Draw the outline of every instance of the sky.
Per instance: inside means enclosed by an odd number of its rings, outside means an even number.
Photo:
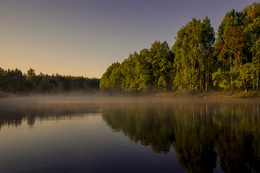
[[[95,77],[100,78],[109,66],[116,61],[121,62],[128,57],[130,53],[137,52],[144,48],[149,48],[151,44],[156,40],[167,41],[171,48],[174,43],[174,38],[177,34],[178,30],[194,17],[203,20],[207,15],[210,19],[216,33],[225,13],[233,9],[240,11],[244,7],[254,2],[253,0],[0,0],[0,67],[6,69],[8,68],[13,69],[17,68],[26,73],[29,68],[33,68],[36,73],[70,75],[74,76]]]

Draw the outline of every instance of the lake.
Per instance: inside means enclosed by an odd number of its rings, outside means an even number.
[[[219,99],[215,100],[199,99],[145,99],[135,98],[129,99],[97,98],[39,98],[30,99],[22,98],[0,99],[0,173],[19,173],[46,172],[50,173],[97,172],[205,172],[260,172],[260,99],[227,100]]]

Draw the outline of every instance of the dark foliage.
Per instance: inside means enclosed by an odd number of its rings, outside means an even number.
[[[0,91],[4,92],[13,93],[31,93],[29,92],[38,93],[55,93],[62,92],[79,91],[83,91],[90,92],[99,89],[99,79],[93,78],[91,79],[83,77],[66,76],[58,75],[60,74],[52,75],[42,74],[36,75],[33,69],[28,70],[27,74],[23,74],[20,69],[11,70],[9,69],[7,70],[0,68]]]

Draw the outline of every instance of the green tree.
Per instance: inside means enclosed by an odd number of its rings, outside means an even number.
[[[152,69],[154,81],[153,84],[156,89],[165,89],[170,87],[171,76],[168,75],[171,74],[172,74],[171,71],[173,67],[174,57],[172,52],[171,52],[169,47],[166,41],[162,42],[162,43],[159,41],[155,41],[151,46],[150,50],[152,66]]]
[[[117,72],[120,65],[121,64],[117,62],[115,63],[114,63],[110,66],[108,67],[106,71],[103,75],[100,81],[100,88],[105,90],[106,89],[113,89],[114,86],[118,86],[119,84],[117,79],[115,75],[116,75],[116,70]]]
[[[103,75],[101,79],[100,86],[103,89],[114,89],[128,91],[132,92],[136,92],[143,91],[141,92],[164,90],[171,89],[175,71],[173,67],[174,59],[174,55],[166,42],[155,41],[152,45],[150,49],[142,49],[139,54],[136,52],[130,54],[128,58],[124,60],[121,64],[117,63],[112,64]]]
[[[213,51],[214,37],[214,33],[213,29],[210,24],[210,21],[207,16],[202,22],[194,18],[189,23],[184,26],[178,31],[176,41],[172,48],[175,55],[175,60],[176,76],[174,82],[175,86],[182,90],[188,90],[192,91],[202,89],[208,90],[209,76],[209,72],[210,66],[213,62],[213,57],[212,53]]]
[[[250,48],[250,50],[252,54],[252,61],[254,68],[252,69],[254,69],[253,73],[257,74],[256,75],[254,78],[254,81],[255,81],[256,78],[256,85],[257,91],[259,88],[259,81],[260,63],[260,17],[257,18],[245,28],[245,32],[249,40]],[[255,82],[254,82],[253,83],[253,87],[255,86]]]
[[[230,79],[230,75],[229,72],[223,71],[220,67],[216,72],[212,73],[213,84],[214,86],[218,86],[219,88],[223,88],[225,90],[230,89],[231,83]]]
[[[230,75],[230,90],[233,91],[234,75],[235,71],[239,69],[243,64],[244,52],[243,52],[245,48],[245,39],[243,33],[243,26],[242,28],[243,20],[243,13],[239,12],[236,12],[233,8],[233,10],[227,13],[226,14],[218,30],[218,38],[215,47],[215,54],[222,65],[222,69],[224,72],[228,71]]]

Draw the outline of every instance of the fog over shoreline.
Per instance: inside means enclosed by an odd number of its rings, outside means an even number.
[[[127,96],[123,95],[111,96],[109,95],[95,94],[71,93],[69,94],[62,94],[44,95],[36,94],[38,95],[20,96],[13,96],[4,98],[0,98],[0,105],[25,105],[29,106],[36,105],[49,105],[53,106],[58,105],[69,105],[73,104],[74,105],[81,104],[85,105],[90,104],[144,104],[161,104],[182,103],[205,103],[205,102],[209,103],[211,102],[216,103],[237,102],[241,102],[260,103],[260,98],[206,98],[194,96],[173,96],[175,97],[167,96],[156,96],[152,95],[142,96]]]

